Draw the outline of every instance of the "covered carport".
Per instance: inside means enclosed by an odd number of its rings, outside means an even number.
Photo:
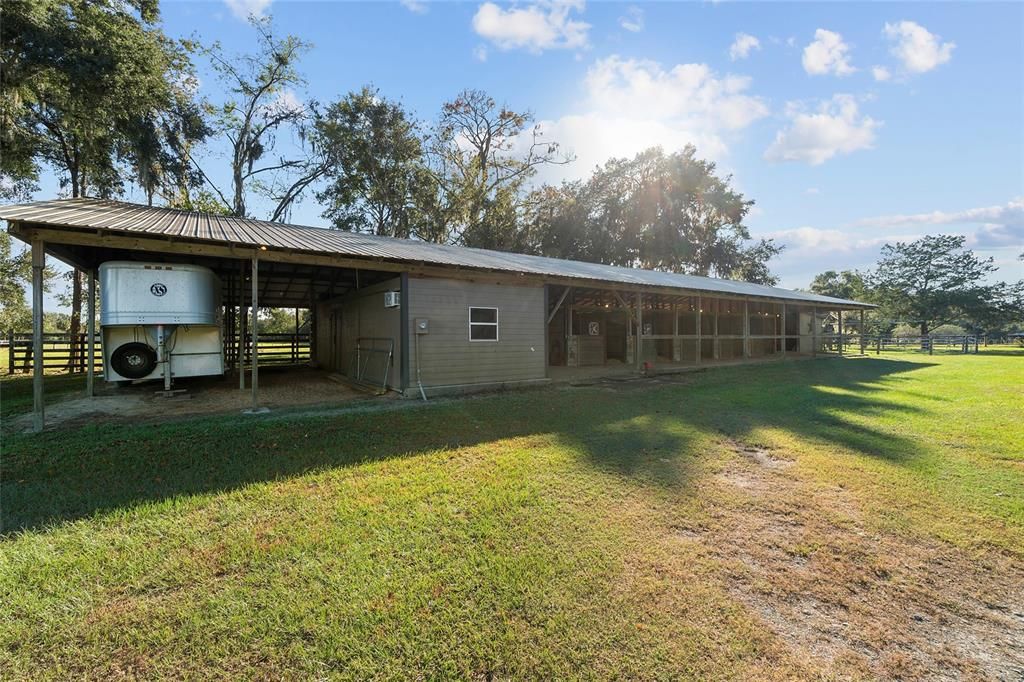
[[[299,242],[287,227],[262,222],[96,200],[64,200],[3,209],[1,217],[8,221],[8,232],[30,245],[32,257],[33,358],[43,358],[43,271],[49,256],[85,273],[86,367],[86,395],[96,395],[95,341],[96,333],[97,269],[107,261],[134,261],[152,263],[187,263],[210,268],[220,279],[224,321],[224,353],[226,369],[238,372],[239,389],[251,392],[250,410],[261,411],[259,345],[260,329],[258,310],[262,307],[310,309],[310,360],[316,362],[317,303],[399,276],[393,263],[380,270],[371,262],[302,251],[311,244],[308,233]],[[33,362],[33,429],[42,430],[45,421],[42,362]]]

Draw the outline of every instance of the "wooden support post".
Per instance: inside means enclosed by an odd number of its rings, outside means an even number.
[[[673,362],[680,362],[682,354],[681,341],[679,338],[678,313],[678,304],[672,303],[673,323],[672,357]]]
[[[245,359],[247,327],[247,312],[244,303],[244,297],[245,288],[244,284],[246,263],[243,259],[240,263],[239,283],[238,290],[239,329],[237,349],[237,357],[239,380],[239,390],[245,390]]]
[[[554,317],[561,307],[566,298],[573,289],[567,286],[557,301],[554,308],[550,312],[547,317],[547,324],[550,324]],[[544,285],[547,287],[551,285]]]
[[[643,324],[642,301],[642,295],[639,291],[636,295],[637,317],[637,333],[635,355],[635,365],[637,370],[641,369],[643,365],[642,357],[643,355]]]
[[[784,359],[786,355],[786,349],[788,341],[787,332],[786,303],[781,303],[781,329],[782,343],[781,354]]]
[[[861,355],[864,355],[866,351],[866,342],[865,315],[864,310],[861,310],[859,314],[859,330]]]
[[[294,335],[291,341],[291,360],[294,365],[297,362],[298,354],[298,343],[300,324],[300,319],[299,308],[295,307],[295,326]]]
[[[86,395],[94,398],[95,352],[95,336],[96,298],[96,269],[90,269],[86,272],[87,280],[87,337],[86,350],[87,354],[86,363]]]
[[[744,300],[743,305],[743,355],[744,359],[750,359],[751,356],[750,343],[749,306],[748,301]]]
[[[315,368],[318,364],[317,333],[318,327],[317,302],[315,287],[311,281],[310,289],[309,312],[309,349],[310,365]],[[401,273],[400,277],[402,286],[401,293],[402,308],[401,313],[401,320],[407,324],[408,318],[407,310],[408,306],[408,273]],[[403,356],[407,361],[408,334],[404,334],[401,348]],[[403,389],[409,385],[407,380]],[[403,366],[409,364],[405,362]]]
[[[713,351],[712,355],[714,360],[720,359],[719,325],[719,303],[720,299],[713,299],[711,304],[715,307],[713,321]]]
[[[259,329],[258,314],[259,299],[258,282],[258,256],[254,254],[251,261],[252,265],[251,323],[252,327],[251,366],[252,409],[256,410],[259,406],[258,383],[258,333]]]
[[[44,243],[38,239],[34,239],[31,246],[32,256],[32,267],[33,361],[33,431],[41,432],[44,426],[43,349],[43,278],[45,263],[45,256]]]
[[[702,309],[703,305],[701,296],[697,296],[696,311],[696,330],[697,340],[696,363],[700,364],[702,360]]]
[[[811,307],[812,317],[812,323],[811,327],[812,337],[812,357],[816,356],[817,354],[819,340],[818,329],[818,311],[816,307]]]
[[[844,338],[843,331],[844,333],[843,320],[843,311],[839,309],[838,314],[838,326],[839,338],[838,351],[841,357],[844,353]]]

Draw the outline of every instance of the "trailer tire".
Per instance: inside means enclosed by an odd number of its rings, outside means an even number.
[[[111,353],[111,365],[116,373],[128,379],[140,379],[152,373],[157,365],[157,355],[153,348],[142,342],[131,342],[121,345]]]

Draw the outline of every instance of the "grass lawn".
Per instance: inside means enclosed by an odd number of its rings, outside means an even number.
[[[159,424],[107,423],[34,434],[5,434],[0,464],[3,535],[0,541],[0,677],[13,678],[561,678],[719,679],[1021,677],[1024,671],[1024,352],[993,349],[976,356],[900,354],[723,368],[662,380],[580,388],[558,387],[466,399],[253,418],[233,414]],[[18,377],[1,385],[4,417],[30,407],[29,381]]]

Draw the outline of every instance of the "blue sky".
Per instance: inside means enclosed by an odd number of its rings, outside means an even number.
[[[1024,277],[1017,255],[1024,250],[1024,5],[1015,3],[694,3],[524,2],[513,4],[434,2],[292,2],[285,0],[229,0],[221,2],[163,2],[161,10],[166,33],[220,41],[230,52],[252,50],[255,36],[243,18],[250,12],[272,16],[278,33],[293,33],[315,45],[301,63],[309,87],[295,96],[327,101],[369,82],[429,122],[444,102],[465,87],[482,88],[514,108],[532,110],[545,133],[579,158],[573,165],[544,171],[542,181],[585,176],[593,165],[613,155],[630,155],[654,143],[672,149],[693,141],[700,154],[714,161],[757,206],[747,222],[755,236],[773,236],[789,248],[773,266],[785,286],[803,287],[823,269],[869,268],[883,242],[931,233],[962,233],[977,252],[996,258],[1006,281]],[[293,222],[323,226],[319,207],[310,198],[293,212]],[[215,101],[220,97],[214,77],[201,72],[202,92]]]

